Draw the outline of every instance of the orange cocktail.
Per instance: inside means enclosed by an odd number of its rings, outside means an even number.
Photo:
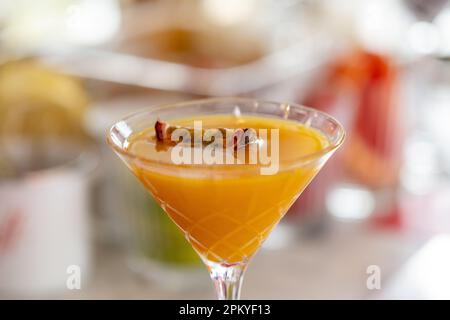
[[[320,163],[285,170],[288,165],[298,157],[318,152],[329,145],[326,137],[318,131],[295,122],[268,117],[221,115],[215,115],[172,121],[172,123],[191,127],[194,120],[201,121],[205,128],[225,127],[230,128],[279,129],[279,160],[280,170],[272,175],[261,175],[258,169],[262,164],[236,164],[224,166],[205,166],[194,177],[175,171],[165,173],[155,168],[137,165],[132,165],[132,170],[186,235],[188,240],[201,256],[211,261],[230,264],[248,260],[258,248],[297,197],[319,170]],[[130,140],[128,150],[135,154],[170,161],[172,146],[159,151],[155,138],[154,129],[146,129],[134,135]],[[266,142],[270,146],[272,139],[268,136]]]

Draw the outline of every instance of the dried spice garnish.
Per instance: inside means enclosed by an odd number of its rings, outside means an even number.
[[[202,129],[201,135],[195,135],[195,130],[191,127],[187,127],[171,125],[164,121],[158,119],[155,123],[155,133],[158,143],[162,143],[170,145],[178,144],[177,142],[172,140],[172,133],[178,129],[184,129],[184,132],[190,135],[191,146],[197,145],[200,143],[204,146],[213,143],[217,145],[218,141],[207,141],[203,140],[206,130],[208,130],[208,134],[212,136],[216,136],[216,133],[220,133],[223,139],[222,144],[223,147],[231,147],[235,150],[246,145],[257,141],[256,131],[249,128],[212,128]],[[201,137],[201,141],[194,141],[197,136]]]

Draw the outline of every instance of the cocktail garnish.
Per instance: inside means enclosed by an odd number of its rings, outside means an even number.
[[[210,137],[214,137],[218,136],[222,137],[222,142],[221,146],[224,148],[231,147],[236,150],[249,144],[257,142],[257,135],[255,130],[250,128],[202,128],[201,134],[195,134],[195,129],[191,127],[186,127],[174,125],[170,125],[166,122],[158,119],[155,124],[155,133],[157,142],[170,145],[174,145],[184,140],[190,141],[193,146],[200,144],[204,146],[212,143],[219,146],[219,141],[215,141],[214,139],[204,139],[205,133]],[[172,141],[172,134],[178,129],[182,129],[185,133],[190,135],[190,139],[181,139],[181,141]]]

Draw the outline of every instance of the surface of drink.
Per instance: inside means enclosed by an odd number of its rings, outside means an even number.
[[[259,169],[265,166],[261,163],[221,164],[174,164],[171,158],[174,145],[161,149],[156,141],[154,128],[147,128],[130,136],[126,142],[127,150],[132,160],[128,162],[132,170],[172,219],[186,235],[187,238],[203,259],[227,265],[245,262],[252,256],[293,202],[316,174],[325,160],[317,161],[318,156],[329,144],[327,138],[317,130],[293,121],[265,116],[205,115],[183,119],[171,120],[171,124],[192,128],[194,121],[201,121],[203,128],[252,128],[257,132],[262,129],[278,129],[278,140],[272,139],[271,132],[264,140],[259,135],[258,152],[266,145],[269,154],[273,143],[278,143],[278,151],[279,171],[270,175],[263,175]]]

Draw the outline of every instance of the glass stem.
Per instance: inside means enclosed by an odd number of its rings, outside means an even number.
[[[218,264],[209,264],[210,274],[211,278],[213,281],[218,299],[221,300],[240,300],[240,292],[242,284],[243,279],[243,275],[246,267],[245,265],[239,265],[225,266]]]

